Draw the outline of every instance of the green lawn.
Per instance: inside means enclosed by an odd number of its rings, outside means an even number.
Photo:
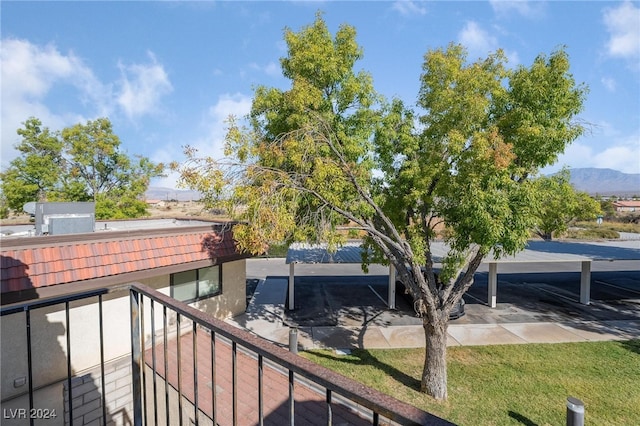
[[[566,421],[566,398],[573,395],[585,403],[585,423],[592,425],[640,425],[640,339],[623,342],[601,342],[558,344],[537,344],[472,347],[452,347],[448,349],[449,399],[444,403],[439,403],[418,391],[423,361],[423,349],[358,350],[347,356],[340,356],[331,351],[313,351],[302,354],[309,359],[413,405],[461,425],[563,425]]]

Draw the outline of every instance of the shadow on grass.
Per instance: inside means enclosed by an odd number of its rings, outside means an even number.
[[[370,366],[378,370],[391,377],[410,389],[420,392],[420,380],[405,373],[392,366],[391,366],[380,361],[368,351],[364,349],[356,349],[351,352],[351,357],[346,357],[342,355],[332,355],[325,353],[313,351],[309,351],[315,356],[337,362],[347,364]],[[353,359],[354,356],[358,359]]]
[[[538,424],[534,422],[525,416],[519,413],[514,412],[510,410],[508,413],[509,417],[510,417],[522,424],[526,426],[538,426]]]
[[[623,347],[628,350],[637,354],[640,354],[640,339],[635,339],[631,340],[623,341],[620,342]]]

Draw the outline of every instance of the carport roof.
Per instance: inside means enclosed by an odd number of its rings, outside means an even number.
[[[580,261],[609,260],[640,260],[640,242],[636,241],[595,242],[580,242],[558,241],[548,242],[535,240],[529,242],[525,249],[513,256],[508,256],[498,259],[488,256],[483,262],[488,263],[522,263]],[[311,244],[295,243],[290,246],[286,259],[286,263],[316,264],[349,263],[361,263],[361,243],[351,242],[337,248],[335,253],[329,252],[326,244]],[[432,252],[437,263],[446,255],[449,248],[442,242],[433,242]]]
[[[559,262],[578,262],[582,264],[581,274],[580,303],[589,304],[590,292],[590,274],[591,262],[595,260],[640,260],[640,244],[636,241],[582,243],[584,242],[554,242],[530,241],[524,250],[512,256],[506,256],[500,259],[496,259],[491,256],[487,256],[482,263],[489,263],[489,297],[488,302],[491,307],[496,307],[497,301],[497,263],[536,263]],[[290,265],[289,286],[289,309],[295,309],[294,296],[295,263],[307,264],[314,263],[334,264],[343,263],[361,263],[362,246],[358,243],[350,243],[337,248],[335,252],[329,252],[326,244],[311,245],[298,243],[290,246],[285,262]],[[443,242],[434,242],[431,246],[431,250],[436,263],[441,262],[443,257],[448,253],[448,246]],[[393,266],[390,264],[388,307],[394,309],[395,305],[395,281],[393,277]]]
[[[360,243],[348,243],[339,247],[333,253],[328,250],[327,244],[314,244],[294,243],[289,247],[286,258],[286,264],[297,263],[317,264],[350,263],[361,263],[362,259],[361,254],[362,248]]]
[[[339,247],[333,253],[328,250],[327,244],[315,244],[293,243],[287,253],[286,264],[296,263],[301,264],[335,264],[362,263],[361,253],[363,249],[359,243],[349,243]],[[561,249],[564,247],[549,243],[548,247],[531,245],[514,256],[507,256],[496,260],[490,255],[485,258],[484,263],[504,263],[509,262],[522,263],[545,262],[584,261],[593,259],[576,252],[575,247],[571,251]],[[443,242],[434,242],[431,248],[435,262],[441,262],[448,252],[448,248]]]

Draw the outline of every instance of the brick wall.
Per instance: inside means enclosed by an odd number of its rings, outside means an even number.
[[[129,356],[105,364],[105,379],[106,411],[107,425],[131,425],[133,404],[132,393],[132,383],[131,360]],[[78,425],[103,425],[102,418],[103,414],[102,403],[102,387],[100,366],[72,378],[71,385],[73,424]],[[69,424],[69,399],[68,384],[66,381],[63,388],[65,413],[65,425]]]

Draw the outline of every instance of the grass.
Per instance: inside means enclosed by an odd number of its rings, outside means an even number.
[[[597,425],[637,425],[640,418],[640,339],[622,342],[596,342],[582,343],[509,345],[474,347],[452,347],[448,349],[449,399],[442,404],[419,392],[419,382],[422,369],[424,349],[357,350],[346,356],[340,356],[330,351],[311,351],[303,354],[308,359],[455,423],[463,425],[557,425],[566,423],[566,398],[573,395],[585,403],[585,423]]]

